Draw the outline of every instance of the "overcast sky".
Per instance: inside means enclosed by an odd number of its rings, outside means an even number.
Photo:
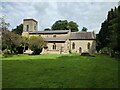
[[[79,26],[79,31],[81,31],[82,27],[87,27],[89,32],[95,30],[96,33],[98,33],[100,29],[101,25],[102,22],[106,19],[108,11],[116,6],[118,6],[118,3],[116,2],[0,2],[0,16],[4,16],[6,20],[6,22],[10,23],[10,29],[15,27],[23,22],[23,19],[28,18],[32,18],[37,20],[39,24],[38,26],[40,31],[44,30],[46,28],[50,28],[55,21],[60,20],[65,20],[72,21],[76,22]]]

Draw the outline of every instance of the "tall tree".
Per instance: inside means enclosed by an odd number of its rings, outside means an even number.
[[[97,37],[97,44],[99,47],[99,49],[101,49],[105,47],[109,48],[114,52],[118,52],[119,51],[120,53],[120,7],[119,5],[117,9],[115,6],[115,9],[110,9],[112,10],[108,11],[107,19],[102,23],[101,28]]]
[[[12,33],[13,32],[17,34],[22,35],[23,29],[23,24],[21,24],[14,29],[12,29]]]
[[[118,39],[117,37],[118,45],[118,49],[120,52],[120,4],[118,7],[118,33],[117,31],[118,35]]]
[[[72,32],[76,32],[79,31],[78,28],[78,26],[75,22],[71,21],[68,23],[68,27]]]
[[[60,20],[56,21],[52,26],[51,29],[54,30],[69,30],[69,29],[73,32],[74,32],[78,31],[78,27],[77,23],[76,23],[72,21],[68,22],[67,20]]]
[[[7,23],[4,18],[3,16],[1,19],[0,17],[0,28],[3,30],[8,30],[8,28],[10,25],[10,23]]]
[[[108,25],[108,21],[106,20],[102,23],[100,31],[97,37],[97,41],[100,43],[98,43],[100,48],[102,48],[108,45],[109,39],[109,34]]]
[[[53,24],[51,28],[53,29],[51,30],[68,30],[68,21],[66,20],[59,20],[57,21]]]
[[[22,40],[21,36],[9,31],[10,30],[3,30],[2,33],[2,50],[7,49],[11,50],[11,53],[14,53],[12,52],[16,53],[16,47],[20,45]]]
[[[88,29],[85,27],[83,27],[81,31],[83,31],[87,32]]]

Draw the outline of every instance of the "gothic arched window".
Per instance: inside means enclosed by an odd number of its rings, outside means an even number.
[[[75,43],[73,41],[72,45],[72,49],[75,49]]]
[[[29,31],[29,25],[26,26],[26,31]]]
[[[56,44],[54,42],[53,47],[53,49],[56,49]]]

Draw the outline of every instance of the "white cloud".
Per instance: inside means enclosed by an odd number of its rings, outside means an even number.
[[[106,19],[107,13],[110,9],[115,7],[118,4],[115,2],[20,2],[1,2],[0,5],[2,6],[2,10],[0,10],[0,15],[5,15],[5,20],[11,24],[11,28],[15,28],[17,25],[21,24],[23,19],[26,18],[32,18],[36,19],[39,23],[39,30],[42,30],[46,28],[51,26],[54,22],[61,19],[63,20],[67,19],[69,21],[74,21],[79,25],[79,29],[81,30],[83,26],[87,27],[89,31],[96,30],[96,32],[98,32],[100,28],[101,23]]]

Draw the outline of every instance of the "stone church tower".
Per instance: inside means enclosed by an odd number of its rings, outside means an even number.
[[[29,36],[29,32],[39,31],[38,30],[38,22],[36,20],[32,19],[24,19],[23,22],[23,31],[22,36],[27,36],[28,37]]]

